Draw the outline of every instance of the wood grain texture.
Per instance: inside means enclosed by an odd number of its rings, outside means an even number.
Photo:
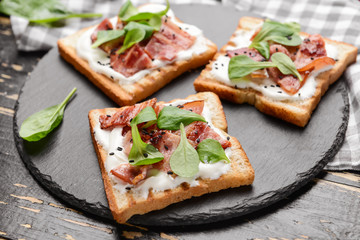
[[[358,173],[346,172],[338,172],[352,177],[348,179],[341,177],[336,178],[330,177],[331,173],[323,172],[318,176],[318,180],[311,182],[287,198],[272,206],[250,215],[217,224],[193,228],[180,228],[176,229],[160,228],[145,228],[126,225],[117,225],[112,222],[103,221],[96,217],[80,213],[76,210],[58,200],[39,186],[24,166],[15,147],[12,128],[13,117],[0,113],[0,164],[1,168],[0,181],[0,239],[25,239],[29,240],[42,239],[110,239],[239,239],[261,239],[265,240],[296,239],[360,239],[360,233],[360,209],[353,206],[360,206],[360,193],[354,189],[359,189]],[[0,92],[10,89],[13,94],[19,94],[20,90],[26,79],[27,74],[31,71],[41,53],[23,54],[16,51],[13,37],[0,35],[0,61],[8,65],[15,64],[21,64],[26,70],[22,73],[0,66],[0,71],[12,76],[12,80],[0,81]],[[34,203],[9,196],[11,194],[18,196],[29,196],[43,201],[42,204]],[[7,107],[3,105],[3,96],[0,96],[0,106],[6,108],[14,110],[15,101]],[[20,206],[41,210],[37,214],[20,208]],[[10,26],[0,21],[0,29],[10,30]],[[112,233],[108,233],[108,229],[112,229]],[[88,227],[89,224],[98,228]],[[346,188],[350,185],[354,188]]]

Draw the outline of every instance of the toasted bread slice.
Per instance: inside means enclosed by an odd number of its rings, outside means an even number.
[[[97,137],[99,129],[99,116],[103,114],[112,114],[118,109],[112,108],[91,110],[89,113],[89,118],[91,133],[101,170],[105,189],[109,204],[111,210],[115,220],[120,223],[124,223],[132,216],[136,214],[143,214],[155,210],[161,209],[173,203],[179,202],[183,200],[228,188],[239,187],[239,186],[252,184],[254,177],[254,172],[248,159],[238,140],[234,137],[230,137],[226,132],[227,128],[227,123],[220,100],[215,94],[208,92],[204,92],[188,96],[186,100],[204,100],[206,106],[211,114],[211,124],[215,127],[231,142],[230,166],[226,172],[216,179],[204,178],[199,177],[193,180],[198,184],[191,184],[184,182],[170,189],[155,192],[150,188],[145,196],[137,194],[135,194],[135,190],[125,191],[120,191],[114,180],[114,176],[106,171],[106,163],[109,152],[103,146]],[[146,183],[146,179],[136,185]],[[177,101],[177,99],[170,102]]]
[[[213,64],[219,57],[225,55],[226,51],[229,46],[235,46],[233,41],[236,36],[236,32],[232,36],[227,44],[221,48],[220,52],[217,53],[214,58],[201,73],[201,75],[195,80],[194,84],[196,91],[211,91],[219,95],[219,97],[236,103],[248,103],[253,105],[262,112],[299,126],[304,127],[308,122],[314,109],[315,109],[321,98],[325,93],[330,85],[340,78],[347,66],[356,61],[357,48],[349,44],[324,38],[326,44],[331,44],[337,48],[338,55],[335,64],[332,69],[321,73],[315,78],[316,84],[315,92],[310,98],[299,100],[278,100],[271,98],[252,88],[241,88],[227,84],[218,80],[211,72]],[[236,31],[242,30],[248,31],[252,31],[259,27],[263,21],[263,19],[251,17],[242,17],[239,21]],[[309,35],[305,33],[300,34],[305,37]]]
[[[178,76],[185,72],[199,67],[208,63],[210,59],[214,56],[217,50],[217,47],[214,43],[202,36],[199,40],[203,44],[205,45],[205,51],[199,54],[195,51],[188,60],[176,60],[172,62],[167,62],[163,67],[156,67],[152,69],[143,77],[134,82],[124,84],[112,79],[111,77],[97,72],[92,69],[89,64],[88,61],[80,57],[77,51],[76,44],[84,33],[95,27],[91,27],[89,28],[83,29],[76,33],[58,41],[58,47],[60,54],[65,60],[71,64],[109,97],[115,102],[121,106],[134,104],[156,92]],[[177,22],[181,22],[180,20],[176,18]]]

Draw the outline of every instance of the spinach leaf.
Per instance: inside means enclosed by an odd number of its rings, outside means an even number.
[[[298,81],[302,81],[302,77],[301,76],[297,70],[295,65],[293,61],[285,54],[280,52],[276,53],[274,53],[271,57],[271,61],[276,64],[276,66],[284,75],[288,75],[291,74],[295,76],[300,80]]]
[[[182,177],[192,177],[196,175],[198,173],[199,169],[199,164],[200,162],[198,154],[191,144],[188,141],[186,137],[186,133],[185,132],[183,123],[181,123],[180,126],[181,134],[181,138],[180,142],[178,146],[170,158],[170,166],[173,172]]]
[[[57,0],[25,0],[27,1],[19,0],[2,0],[0,3],[0,12],[8,15],[12,15],[22,17],[28,19],[30,23],[34,23],[41,24],[47,26],[52,26],[48,24],[55,22],[59,20],[71,18],[84,18],[101,17],[103,14],[89,13],[75,13],[67,10],[65,6]]]
[[[152,34],[154,31],[155,30],[153,26],[150,25],[146,22],[129,22],[124,28],[124,30],[128,32],[134,29],[142,29],[146,32],[145,33],[144,39],[146,39],[152,36]]]
[[[185,125],[187,125],[195,121],[199,121],[206,122],[205,118],[198,114],[172,106],[165,106],[160,112],[158,116],[157,124],[160,129],[174,130],[178,130],[181,122]]]
[[[297,46],[301,44],[302,42],[302,41],[301,37],[297,34],[292,34],[294,35],[284,36],[270,36],[265,38],[265,41],[271,40],[272,41],[279,43],[283,45],[290,46]]]
[[[252,47],[259,51],[259,53],[267,59],[269,59],[270,55],[270,51],[268,42],[264,41],[260,41],[262,42],[253,42]]]
[[[125,31],[123,30],[101,30],[103,31],[98,31],[97,36],[97,40],[93,43],[92,48],[94,48],[98,47],[104,43],[105,43],[118,38],[124,35],[125,33]]]
[[[238,79],[246,76],[257,70],[270,67],[274,67],[276,66],[274,63],[270,62],[258,62],[253,60],[249,57],[245,55],[237,55],[239,56],[232,57],[230,60],[228,70],[229,77],[231,80],[236,79]]]
[[[162,11],[156,13],[148,12],[137,12],[133,11],[130,13],[126,12],[122,12],[122,18],[119,14],[121,20],[126,22],[135,21],[149,20],[155,16],[163,17],[168,11],[170,7],[169,1],[167,0],[167,4],[166,8]],[[130,9],[131,10],[132,10],[131,6]]]
[[[134,28],[127,32],[125,36],[124,42],[122,46],[117,52],[118,55],[134,45],[135,44],[141,41],[145,38],[146,34],[146,32],[144,29],[138,28]]]
[[[227,161],[225,162],[230,163],[230,161],[226,155],[224,150],[219,142],[213,139],[206,139],[202,141],[201,141],[197,147],[197,151],[199,156],[200,161],[204,163],[215,163],[222,160]]]
[[[122,6],[120,10],[118,15],[121,20],[126,19],[132,16],[137,14],[138,13],[138,9],[132,4],[130,0],[127,0]]]
[[[133,144],[128,157],[130,164],[137,166],[140,165],[147,165],[155,163],[160,161],[164,159],[164,157],[161,152],[152,145],[146,143],[142,141],[137,125],[144,122],[151,125],[156,122],[156,115],[152,107],[147,107],[141,111],[131,122],[131,129]]]
[[[19,134],[22,138],[28,141],[37,141],[43,138],[61,123],[64,114],[64,110],[66,105],[77,89],[75,87],[65,99],[62,103],[49,107],[38,112],[32,115],[25,120],[22,124],[20,129]]]

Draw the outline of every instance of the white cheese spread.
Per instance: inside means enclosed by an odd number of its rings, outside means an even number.
[[[194,44],[189,49],[183,50],[177,53],[177,57],[172,61],[167,61],[157,60],[153,61],[154,68],[146,69],[140,71],[129,77],[126,77],[120,73],[110,68],[110,59],[108,54],[99,48],[91,48],[91,35],[94,31],[96,27],[91,28],[82,34],[77,41],[76,46],[76,51],[79,56],[87,61],[91,69],[97,72],[105,75],[122,85],[132,84],[138,81],[156,69],[176,61],[188,60],[195,54],[199,55],[207,51],[209,42],[203,35],[202,31],[195,26],[178,22],[175,18],[173,11],[169,10],[167,14],[174,23],[191,35],[196,37]],[[165,9],[165,5],[155,4],[147,4],[139,8],[139,11],[144,12],[157,12]],[[116,25],[117,17],[115,17],[110,19],[110,20],[114,26]]]
[[[152,176],[147,178],[134,186],[121,180],[113,175],[110,171],[115,168],[124,163],[128,163],[128,157],[123,153],[124,138],[122,135],[122,127],[116,127],[111,130],[105,129],[101,129],[98,119],[94,128],[95,140],[109,153],[113,153],[112,155],[108,154],[105,164],[106,171],[114,184],[114,188],[118,190],[121,194],[127,192],[126,188],[130,186],[132,191],[137,197],[147,198],[150,190],[153,192],[157,192],[175,188],[183,183],[187,183],[191,186],[197,186],[199,183],[199,179],[217,179],[224,174],[226,174],[231,168],[231,164],[221,161],[211,164],[205,164],[200,162],[199,167],[199,171],[196,176],[189,178],[185,178],[178,176],[175,178],[168,174],[157,170],[152,170]],[[211,128],[226,140],[226,136],[212,124],[212,114],[205,102],[202,115],[208,123]],[[191,102],[195,100],[181,100],[171,103],[174,106],[181,105],[187,102]],[[230,146],[224,151],[228,158],[230,158],[232,153]]]
[[[238,88],[251,88],[262,93],[263,95],[272,99],[281,101],[285,100],[294,101],[299,101],[310,98],[314,95],[316,88],[317,84],[316,77],[321,73],[325,71],[329,70],[334,66],[330,65],[325,67],[318,71],[313,71],[308,77],[305,83],[295,95],[291,95],[282,90],[273,80],[269,78],[259,79],[258,81],[242,80],[229,80],[228,69],[230,58],[224,55],[220,55],[212,64],[212,68],[210,74],[219,81],[231,86]],[[236,30],[234,37],[230,40],[235,46],[229,46],[225,49],[232,50],[247,47],[251,44],[250,38],[255,32],[255,30],[251,31],[241,30]],[[326,43],[325,47],[327,52],[327,56],[337,60],[338,54],[338,50],[336,46],[332,44]]]

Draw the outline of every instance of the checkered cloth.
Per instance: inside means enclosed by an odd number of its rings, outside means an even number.
[[[301,23],[303,31],[310,33],[319,33],[322,35],[335,40],[344,41],[360,48],[360,2],[353,0],[300,0],[296,1],[276,0],[223,0],[222,4],[231,5],[238,9],[256,13],[269,18],[280,21],[293,21]],[[333,160],[325,168],[329,170],[360,170],[360,63],[350,66],[345,73],[345,78],[349,88],[348,92],[350,101],[350,117],[345,140],[343,146]],[[18,49],[25,51],[46,50],[56,45],[56,40],[71,34],[84,27],[92,25],[98,22],[98,19],[70,19],[66,20],[66,25],[62,28],[47,28],[39,26],[30,26],[27,21],[18,17],[11,17],[12,28],[16,38]],[[63,0],[62,2],[71,10],[77,12],[92,12],[101,13],[105,16],[111,16],[116,15],[123,1],[81,0]],[[171,3],[189,3],[220,4],[220,1],[210,0],[171,0]],[[145,1],[139,0],[131,1],[135,4],[143,3]],[[151,2],[165,2],[160,0],[155,0]],[[360,62],[360,55],[358,55],[358,61]]]

